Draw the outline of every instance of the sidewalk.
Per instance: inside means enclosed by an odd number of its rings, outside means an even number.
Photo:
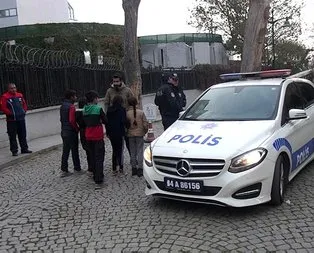
[[[40,138],[29,141],[28,142],[29,149],[33,151],[33,153],[29,154],[20,154],[16,157],[13,157],[9,149],[9,147],[3,148],[0,149],[0,170],[3,168],[14,165],[14,164],[19,163],[36,155],[47,152],[61,146],[62,142],[62,140],[60,134],[56,134],[58,135],[53,135]],[[163,127],[161,123],[161,121],[155,121],[154,123],[153,121],[153,126],[155,138],[160,135],[163,131]]]
[[[28,142],[29,149],[33,151],[33,153],[29,154],[19,154],[17,157],[13,157],[10,151],[9,147],[3,148],[0,149],[0,170],[6,167],[11,166],[24,160],[32,157],[41,153],[47,152],[56,148],[62,144],[62,140],[60,136],[60,134],[56,135],[54,135],[40,138],[29,141]]]

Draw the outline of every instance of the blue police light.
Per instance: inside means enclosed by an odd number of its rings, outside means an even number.
[[[279,70],[271,70],[255,72],[251,72],[235,73],[221,74],[220,77],[223,81],[227,81],[238,80],[249,78],[268,78],[285,77],[290,75],[291,73],[291,69],[283,69]]]

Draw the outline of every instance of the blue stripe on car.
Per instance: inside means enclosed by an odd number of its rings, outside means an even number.
[[[292,154],[292,147],[288,140],[284,138],[278,138],[273,142],[273,146],[278,152],[283,146],[286,147],[288,149],[292,158],[292,165],[291,172],[293,171],[303,163],[313,154],[314,150],[314,139],[312,139],[300,148],[294,152]]]

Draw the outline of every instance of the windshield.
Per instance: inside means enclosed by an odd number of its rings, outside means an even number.
[[[276,116],[281,86],[261,85],[252,86],[251,84],[246,86],[233,86],[214,88],[209,90],[195,103],[188,109],[181,119],[185,120],[216,121],[224,120],[225,121],[254,120],[267,120],[274,119]]]

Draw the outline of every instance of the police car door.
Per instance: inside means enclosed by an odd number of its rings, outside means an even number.
[[[290,174],[295,174],[303,163],[308,160],[308,159],[313,152],[312,138],[313,120],[312,116],[313,112],[313,106],[308,107],[306,99],[302,96],[301,87],[301,83],[291,82],[287,87],[284,102],[282,116],[282,125],[288,142],[291,146],[291,150],[292,164]],[[306,119],[289,120],[289,109],[305,109],[308,116]]]
[[[297,82],[296,84],[300,89],[301,95],[302,97],[305,101],[304,110],[305,110],[308,117],[306,122],[308,123],[305,125],[304,132],[305,138],[307,143],[309,143],[309,147],[308,152],[306,150],[305,156],[301,157],[301,159],[303,159],[305,163],[310,162],[314,153],[314,138],[313,140],[314,134],[314,88],[311,84],[304,82]]]

